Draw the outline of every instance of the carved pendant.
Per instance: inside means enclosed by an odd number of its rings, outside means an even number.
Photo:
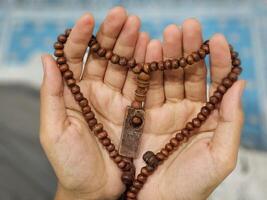
[[[125,115],[122,131],[121,139],[120,144],[119,153],[123,156],[131,158],[136,158],[138,153],[138,149],[140,141],[141,136],[143,131],[145,115],[145,111],[142,109],[136,109],[129,106],[128,105]]]

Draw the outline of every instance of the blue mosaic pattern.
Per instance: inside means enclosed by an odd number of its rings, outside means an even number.
[[[35,53],[48,52],[53,53],[52,45],[57,35],[65,29],[65,27],[70,27],[74,24],[74,20],[85,11],[90,11],[95,15],[97,23],[95,31],[108,9],[115,5],[124,5],[132,13],[139,15],[143,21],[142,29],[150,33],[153,38],[161,38],[161,33],[165,26],[171,23],[180,24],[186,17],[196,17],[203,23],[204,38],[207,39],[217,32],[223,33],[240,54],[243,62],[244,70],[242,77],[248,81],[248,86],[244,95],[244,105],[246,114],[244,131],[242,143],[248,147],[267,150],[267,132],[264,118],[267,114],[264,111],[265,103],[258,97],[267,91],[262,87],[267,86],[265,78],[260,77],[264,74],[267,75],[267,69],[263,66],[267,61],[266,55],[257,52],[266,52],[267,46],[267,0],[247,1],[235,1],[231,0],[221,1],[202,0],[200,1],[165,1],[164,5],[160,4],[161,1],[131,1],[115,0],[111,1],[97,0],[70,0],[66,1],[56,0],[38,1],[30,0],[14,0],[12,1],[0,2],[0,27],[4,27],[0,31],[0,54],[2,58],[0,67],[6,67],[19,68],[24,66],[31,58]]]

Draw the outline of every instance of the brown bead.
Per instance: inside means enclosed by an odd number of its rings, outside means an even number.
[[[150,63],[150,67],[151,71],[156,71],[158,68],[157,62],[153,61],[155,62]]]
[[[91,48],[93,52],[97,53],[100,48],[100,45],[97,43],[94,44],[94,46],[93,44]]]
[[[206,54],[205,50],[201,49],[198,51],[198,53],[201,59],[202,57],[202,59],[205,58]]]
[[[201,50],[202,48],[204,50],[206,54],[209,54],[209,46],[206,44],[205,44],[201,46]]]
[[[116,163],[120,163],[122,160],[122,156],[119,155],[115,157],[114,160]]]
[[[104,57],[106,53],[106,50],[104,48],[100,48],[97,52],[97,55],[101,57]]]
[[[185,137],[189,137],[190,133],[188,129],[185,128],[181,130],[181,135]]]
[[[82,108],[82,112],[84,115],[90,112],[91,112],[91,108],[88,104],[88,106],[86,106]]]
[[[202,114],[207,117],[209,116],[210,112],[210,110],[205,106],[201,108],[201,114]]]
[[[222,86],[223,84],[226,88],[230,88],[232,86],[233,82],[228,78],[224,78],[222,81]]]
[[[201,122],[198,118],[194,118],[192,121],[193,125],[195,128],[199,128],[201,126]]]
[[[197,52],[193,52],[192,55],[194,61],[196,62],[200,61],[201,58],[200,57],[198,53]]]
[[[120,57],[118,55],[114,54],[113,55],[111,58],[111,62],[114,64],[118,64],[118,63],[120,59]]]
[[[124,66],[126,66],[128,61],[125,57],[121,57],[119,60],[119,65]]]
[[[183,68],[186,67],[187,63],[185,58],[182,57],[179,61],[179,65]]]
[[[83,99],[84,98],[82,93],[80,92],[76,94],[75,93],[74,97],[76,101],[79,101]]]
[[[188,55],[186,59],[187,64],[191,65],[194,64],[194,59],[192,55]]]
[[[170,62],[172,62],[172,68],[174,69],[178,69],[179,67],[179,60],[178,59],[174,59]]]
[[[217,88],[217,91],[221,93],[222,94],[226,93],[227,89],[224,85],[220,84]]]
[[[165,146],[165,149],[169,152],[173,151],[173,146],[169,143],[168,142]]]
[[[105,139],[108,135],[106,131],[103,130],[103,131],[97,134],[97,138],[100,140],[101,140]]]
[[[57,63],[60,65],[66,64],[67,61],[65,57],[64,56],[62,57],[58,57],[57,59]]]
[[[97,120],[95,118],[90,120],[89,119],[88,124],[91,129],[93,127],[97,124]]]
[[[164,149],[161,149],[160,153],[161,153],[166,157],[170,156],[169,155],[169,153],[166,149],[162,148]]]
[[[143,185],[140,181],[136,180],[134,180],[133,185],[135,187],[139,189],[140,189],[144,186]]]
[[[213,96],[212,95],[209,99],[209,103],[210,102],[215,105],[219,103],[219,99],[217,97]]]
[[[152,151],[148,151],[144,153],[143,156],[143,160],[146,162],[148,162],[151,157],[155,156],[155,155]]]
[[[106,148],[109,152],[113,152],[111,151],[115,150],[115,145],[113,144],[109,144],[111,145],[106,146]]]
[[[60,42],[55,42],[54,44],[54,48],[58,50],[62,50],[64,48],[64,44],[63,44]]]
[[[213,111],[215,108],[215,104],[211,103],[212,102],[207,102],[206,104],[206,108],[210,109],[209,110],[209,111]]]
[[[133,186],[131,186],[130,189],[131,192],[138,193],[139,189]]]
[[[142,167],[141,170],[141,174],[144,176],[148,176],[152,173],[146,168],[148,167]]]
[[[230,72],[227,77],[232,81],[234,82],[238,79],[238,75],[236,73],[232,72]]]
[[[232,65],[235,67],[237,67],[241,65],[241,60],[237,58],[232,61]]]
[[[133,68],[136,66],[136,60],[134,58],[130,58],[132,59],[128,60],[128,64],[127,62],[128,67],[132,69]]]
[[[193,123],[191,122],[187,122],[186,127],[187,131],[188,129],[189,131],[194,129]]]
[[[238,52],[233,51],[232,53],[231,51],[231,55],[232,59],[234,59],[238,58],[239,55]]]
[[[64,65],[59,65],[59,69],[61,72],[62,73],[67,72],[65,71],[69,70],[69,66],[66,64],[62,64]]]
[[[132,172],[124,172],[121,177],[122,182],[127,185],[131,185],[133,181],[134,178],[132,174],[130,173]]]
[[[103,124],[101,123],[99,123],[95,125],[93,129],[94,133],[97,134],[103,131]]]
[[[206,119],[206,115],[205,117],[202,113],[198,113],[197,118],[201,121],[205,121]]]
[[[134,116],[132,120],[133,125],[136,127],[141,125],[142,123],[142,119],[140,117]]]
[[[175,136],[178,141],[181,142],[184,140],[184,137],[181,132],[180,132],[175,135],[177,136]]]
[[[54,56],[59,57],[65,56],[64,55],[64,51],[62,50],[58,50],[60,49],[54,51]]]
[[[165,62],[161,61],[159,62],[158,63],[158,69],[162,71],[164,70],[164,63]]]
[[[234,67],[231,69],[232,72],[238,75],[241,74],[242,70],[242,68],[238,66]]]
[[[220,92],[216,91],[215,91],[213,95],[214,96],[215,96],[220,100],[221,100],[223,96]]]
[[[142,107],[142,106],[141,102],[135,101],[133,101],[131,105],[132,107],[138,109]]]
[[[149,81],[150,79],[150,75],[144,72],[142,72],[138,75],[138,79],[145,81]]]
[[[76,94],[80,92],[80,87],[77,85],[73,85],[75,86],[71,87],[71,92],[72,94]]]
[[[67,38],[70,34],[72,30],[73,29],[69,28],[65,30],[65,35]]]
[[[172,65],[171,60],[165,60],[164,63],[164,69],[166,69],[167,70],[172,68]]]
[[[126,162],[122,160],[122,161],[119,162],[118,165],[119,168],[122,169],[126,166],[127,163]]]
[[[114,53],[110,50],[108,50],[105,55],[105,57],[108,61],[109,60],[112,58],[113,54]]]
[[[137,180],[140,182],[145,183],[147,179],[147,177],[142,175],[143,174],[139,174],[137,177]]]
[[[171,144],[175,149],[178,145],[179,147],[179,142],[177,138],[172,138],[170,141]]]
[[[129,192],[128,190],[127,194],[126,194],[128,198],[136,198],[136,194],[132,192]]]
[[[85,99],[82,99],[79,103],[80,106],[83,107],[88,106],[88,100],[84,98]]]
[[[143,71],[147,74],[149,74],[150,70],[150,64],[149,63],[145,63],[143,66]]]
[[[109,146],[111,144],[111,140],[107,137],[105,138],[100,142],[105,146]]]
[[[159,152],[159,153],[156,154],[157,159],[161,161],[165,160],[166,158],[163,154]]]
[[[132,70],[135,74],[139,74],[140,73],[142,69],[142,65],[138,63]]]
[[[73,77],[73,72],[70,70],[66,70],[68,71],[65,71],[63,75],[64,79],[72,79]]]
[[[67,40],[67,38],[64,34],[60,34],[62,35],[59,35],[57,39],[58,41],[59,42],[64,44]]]
[[[88,44],[88,46],[91,48],[95,43],[96,45],[97,41],[95,38],[91,38],[91,39]]]
[[[109,155],[110,155],[110,157],[114,159],[116,156],[117,158],[118,152],[115,148],[115,150],[111,151]]]
[[[68,80],[67,78],[66,83],[68,87],[72,87],[76,85],[76,83],[75,79],[71,78],[69,79]]]

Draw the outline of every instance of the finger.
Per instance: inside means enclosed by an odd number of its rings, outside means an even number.
[[[185,74],[185,97],[190,100],[195,101],[200,101],[205,102],[206,100],[206,71],[205,62],[202,60],[197,63],[190,66],[186,66],[184,70]],[[201,25],[197,20],[193,19],[189,19],[184,22],[182,27],[183,33],[183,45],[184,55],[185,57],[191,54],[199,49],[202,43],[202,36]]]
[[[73,28],[65,45],[64,52],[66,56],[69,65],[74,74],[74,79],[79,80],[83,63],[83,59],[87,48],[88,46],[88,42],[90,41],[94,26],[94,20],[92,15],[88,13],[86,13],[78,20]]]
[[[43,55],[42,58],[44,73],[43,82],[41,88],[41,93],[40,97],[41,104],[40,108],[41,108],[40,118],[41,124],[41,130],[46,130],[50,127],[53,127],[53,130],[47,131],[43,133],[50,132],[54,134],[61,132],[55,130],[56,128],[61,129],[66,119],[66,113],[63,95],[63,83],[61,75],[56,63],[54,59],[49,55]]]
[[[118,55],[122,58],[123,57],[127,59],[127,60],[133,57],[135,48],[139,33],[140,26],[141,24],[139,18],[136,16],[129,16],[119,36],[115,46],[113,52]],[[117,90],[121,91],[125,81],[128,69],[126,66],[121,66],[117,64],[113,64],[112,62],[109,62],[105,75],[104,79],[104,83],[108,84],[108,85]]]
[[[227,164],[235,164],[231,162],[236,161],[239,146],[240,142],[240,138],[243,121],[243,114],[241,102],[242,95],[245,85],[245,81],[241,80],[236,82],[227,92],[224,96],[220,107],[219,114],[220,115],[218,125],[215,131],[215,133],[210,145],[211,152],[213,153],[216,158],[223,162],[230,162]]]
[[[168,70],[164,71],[164,88],[165,92],[166,100],[167,101],[175,102],[184,98],[184,74],[183,69],[180,68],[176,70]],[[163,39],[163,54],[164,60],[170,59],[179,58],[182,56],[182,31],[175,25],[170,25],[164,30]]]
[[[151,73],[151,77],[150,82],[149,89],[147,93],[146,104],[145,106],[148,108],[156,107],[160,106],[164,103],[165,99],[163,83],[163,72],[161,71],[156,71]],[[160,41],[156,40],[151,40],[148,45],[147,48],[145,63],[149,63],[153,61],[162,61],[162,46]]]
[[[135,51],[134,53],[134,57],[137,63],[144,63],[145,59],[147,46],[149,42],[150,39],[148,34],[144,32],[140,32],[139,35],[136,45]],[[137,86],[136,81],[136,74],[135,74],[130,70],[128,70],[128,71],[125,83],[123,87],[123,95],[125,96],[132,101],[133,100],[134,100],[135,91]]]
[[[101,46],[102,47],[107,50],[111,50],[113,49],[117,39],[127,19],[127,14],[124,8],[120,7],[116,7],[112,9],[111,9],[105,19],[101,25],[98,33],[97,34],[97,40]],[[108,62],[106,59],[101,59],[95,54],[90,54],[89,58],[87,60],[85,67],[84,79],[88,79],[90,78],[99,80],[103,80],[106,69]]]
[[[217,87],[221,82],[224,77],[230,72],[231,68],[231,57],[228,43],[224,36],[220,34],[215,34],[211,39],[209,45],[210,43],[210,51],[211,71],[211,85],[209,94],[213,94]]]

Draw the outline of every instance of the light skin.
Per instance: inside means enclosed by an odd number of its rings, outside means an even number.
[[[107,153],[89,129],[80,111],[69,90],[63,83],[62,78],[55,61],[49,54],[42,57],[44,72],[44,77],[41,89],[41,116],[40,137],[41,143],[58,178],[58,188],[55,200],[110,200],[117,199],[125,189],[120,179],[121,172],[109,157]],[[239,80],[227,91],[219,107],[200,128],[199,133],[184,144],[150,177],[138,195],[138,199],[153,200],[161,199],[178,200],[202,200],[207,198],[211,193],[235,167],[237,158],[243,119],[241,100],[242,93],[245,86],[245,81]],[[82,60],[94,27],[94,20],[91,14],[85,14],[77,21],[65,46],[65,52],[68,62],[82,91],[91,104],[96,114],[97,119],[102,123],[117,147],[119,143],[126,106],[130,104],[134,97],[134,91],[136,86],[134,74],[125,68],[107,62],[94,55],[90,55],[86,63],[83,79],[79,82],[79,77],[82,67]],[[206,79],[207,71],[204,62],[200,62],[184,69],[152,73],[150,88],[147,97],[146,107],[145,126],[140,145],[138,158],[134,160],[138,173],[143,165],[142,154],[148,150],[156,152],[179,130],[183,128],[186,122],[194,117],[207,99]],[[129,16],[123,8],[117,7],[111,10],[103,22],[97,35],[97,39],[104,48],[111,49],[118,54],[128,58],[135,57],[138,62],[144,62],[159,61],[163,59],[181,57],[199,49],[202,42],[201,25],[196,19],[185,20],[181,26],[173,25],[166,27],[163,33],[163,42],[150,39],[147,33],[140,32],[140,20],[135,16]],[[226,39],[221,34],[216,34],[210,39],[211,83],[208,93],[210,96],[217,86],[230,70],[231,64],[230,53]]]

